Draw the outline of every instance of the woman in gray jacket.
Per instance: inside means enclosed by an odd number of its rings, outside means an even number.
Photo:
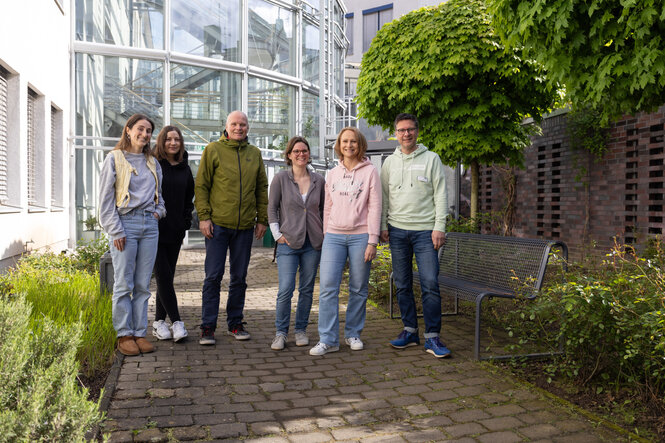
[[[319,263],[323,236],[323,225],[322,218],[324,205],[325,183],[323,176],[309,169],[310,157],[310,148],[306,138],[295,136],[288,141],[285,153],[285,161],[290,168],[279,173],[274,178],[270,187],[268,213],[271,232],[276,241],[276,257],[278,268],[279,287],[276,304],[276,335],[270,347],[274,350],[281,350],[285,348],[290,321],[291,301],[295,287],[295,274],[299,271],[299,294],[296,312],[295,327],[295,341],[297,346],[307,346],[309,341],[306,331],[312,303],[314,284]]]

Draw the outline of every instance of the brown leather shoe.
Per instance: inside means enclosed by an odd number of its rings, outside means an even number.
[[[134,340],[134,336],[124,336],[118,338],[118,351],[123,354],[129,356],[134,356],[140,354],[139,348]]]
[[[148,340],[143,337],[134,337],[136,345],[137,345],[141,353],[149,353],[154,351],[154,347]]]

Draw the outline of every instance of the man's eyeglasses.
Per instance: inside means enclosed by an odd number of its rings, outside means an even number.
[[[295,155],[305,154],[309,154],[309,151],[307,150],[292,150],[291,152]]]
[[[413,133],[417,131],[419,129],[414,127],[413,127],[411,128],[404,128],[396,129],[396,132],[400,134],[401,135],[407,133]]]

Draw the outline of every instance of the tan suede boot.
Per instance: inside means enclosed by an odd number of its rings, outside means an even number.
[[[143,337],[134,337],[136,345],[137,345],[141,353],[149,353],[154,351],[154,347],[148,340]]]
[[[135,341],[133,336],[124,336],[118,338],[118,351],[123,354],[128,356],[132,356],[139,355],[140,351]]]

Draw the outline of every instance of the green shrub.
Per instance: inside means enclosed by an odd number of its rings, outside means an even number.
[[[85,433],[102,420],[97,404],[87,400],[87,390],[79,387],[77,380],[78,366],[75,356],[81,337],[82,325],[78,322],[60,326],[46,317],[36,318],[29,305],[22,296],[5,296],[0,296],[0,441],[24,442],[41,441],[84,441]]]
[[[107,294],[99,294],[99,278],[97,273],[92,274],[78,269],[78,265],[75,259],[69,256],[47,253],[29,255],[21,259],[17,267],[6,274],[0,280],[15,292],[25,294],[26,300],[32,304],[32,319],[48,318],[59,326],[71,325],[81,321],[84,326],[82,338],[77,355],[82,367],[82,371],[88,376],[101,369],[107,368],[111,364],[114,353],[115,335],[111,318],[111,297]]]
[[[656,245],[651,259],[641,258],[621,247],[616,247],[602,263],[570,265],[566,282],[562,283],[557,279],[550,279],[549,285],[533,303],[525,304],[512,322],[512,331],[525,343],[550,338],[563,339],[566,356],[550,364],[546,369],[551,375],[560,374],[576,379],[583,384],[590,384],[599,390],[614,386],[618,389],[627,386],[638,389],[659,403],[659,407],[665,410],[665,404],[662,399],[665,394],[665,271],[665,261],[662,246]]]
[[[99,262],[101,257],[109,248],[109,242],[105,235],[100,236],[102,237],[86,242],[80,241],[78,244],[74,254],[74,263],[77,268],[84,270],[92,274],[99,272]]]

